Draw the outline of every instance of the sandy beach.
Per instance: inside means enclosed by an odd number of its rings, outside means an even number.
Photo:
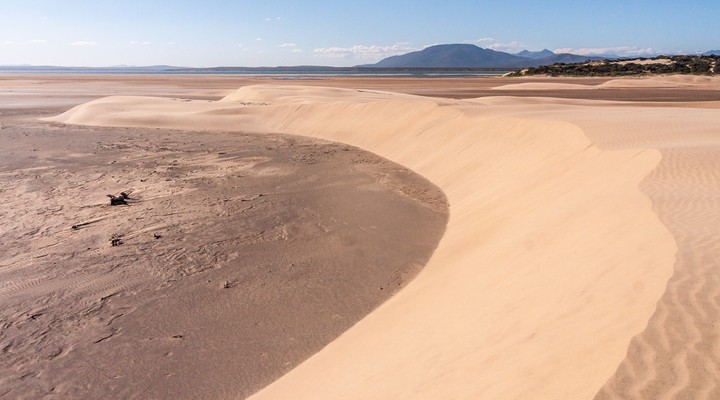
[[[6,250],[0,261],[0,347],[3,351],[0,395],[8,398],[41,396],[134,398],[473,399],[645,399],[676,398],[711,399],[720,397],[720,281],[717,277],[720,229],[720,79],[678,76],[633,79],[345,77],[316,80],[280,80],[266,77],[98,76],[0,76],[3,227],[0,238]],[[129,206],[109,207],[105,194],[133,189]]]

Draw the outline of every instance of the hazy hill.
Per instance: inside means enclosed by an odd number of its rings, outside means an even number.
[[[712,56],[710,55],[720,56],[720,50],[711,50],[704,53],[702,54],[705,56]]]
[[[422,50],[401,55],[388,57],[373,65],[373,67],[392,68],[515,68],[528,67],[532,65],[532,60],[502,52],[482,48],[469,44],[448,44],[428,47]]]

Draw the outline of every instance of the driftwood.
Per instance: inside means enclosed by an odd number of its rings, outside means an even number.
[[[113,246],[113,247],[122,245],[123,243],[122,235],[114,234],[110,237],[111,246]]]
[[[111,206],[120,205],[128,205],[127,201],[126,200],[130,198],[128,193],[126,192],[121,192],[119,196],[116,196],[112,194],[110,194],[106,195],[110,198],[110,204]]]

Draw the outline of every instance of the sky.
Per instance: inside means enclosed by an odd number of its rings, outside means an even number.
[[[613,53],[622,56],[696,53],[720,48],[720,0],[677,1],[656,0],[554,1],[446,1],[403,0],[323,1],[141,0],[0,0],[0,65],[114,66],[119,65],[169,65],[194,67],[237,66],[319,65],[346,66],[373,63],[388,56],[419,50],[434,44],[469,43],[485,48],[514,53],[525,49],[590,54]]]

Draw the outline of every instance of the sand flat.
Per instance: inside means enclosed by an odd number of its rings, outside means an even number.
[[[346,145],[309,138],[229,132],[175,131],[164,129],[67,126],[38,121],[38,117],[56,115],[68,108],[59,105],[78,101],[73,93],[48,100],[40,92],[14,95],[18,103],[0,105],[0,242],[3,250],[0,259],[0,398],[209,398],[246,397],[275,380],[320,349],[411,280],[425,264],[444,231],[448,208],[443,194],[423,177],[377,156]],[[106,193],[131,192],[127,205],[110,207]]]

